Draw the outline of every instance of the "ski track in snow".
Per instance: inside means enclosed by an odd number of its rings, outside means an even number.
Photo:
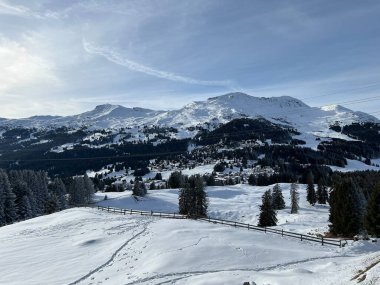
[[[142,223],[143,229],[138,232],[137,234],[133,234],[133,236],[125,242],[122,246],[117,249],[107,261],[93,270],[89,272],[89,273],[73,282],[68,284],[69,285],[73,285],[78,284],[87,279],[91,276],[105,268],[113,263],[117,255],[128,245],[134,240],[138,238],[145,233],[148,229],[149,224],[153,222],[153,220],[149,220],[148,222]],[[116,227],[120,229],[120,226]],[[110,229],[114,229],[115,227],[114,228],[110,228]]]
[[[311,262],[316,260],[333,259],[343,257],[347,257],[347,255],[338,255],[334,256],[329,256],[309,258],[290,262],[263,267],[251,268],[243,268],[229,269],[215,270],[195,271],[183,272],[160,274],[145,278],[132,282],[123,285],[133,285],[142,284],[146,282],[155,281],[166,278],[175,277],[180,277],[172,279],[163,280],[159,283],[154,283],[155,285],[164,284],[184,279],[195,276],[207,274],[229,272],[239,272],[237,271],[246,272],[256,272],[276,270],[280,269],[284,269],[290,266],[307,263],[307,262]]]

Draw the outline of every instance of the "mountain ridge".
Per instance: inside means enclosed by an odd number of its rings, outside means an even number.
[[[310,123],[323,120],[330,124],[339,122],[343,125],[356,122],[369,122],[380,123],[379,119],[364,112],[354,111],[339,105],[332,105],[319,108],[309,106],[300,100],[289,96],[271,97],[256,97],[240,92],[236,92],[209,98],[203,101],[195,101],[185,105],[181,109],[167,111],[155,110],[139,107],[126,107],[121,105],[105,104],[98,105],[92,110],[69,116],[35,116],[19,119],[0,119],[0,126],[46,128],[64,126],[76,127],[83,126],[91,128],[108,128],[115,129],[125,127],[134,127],[138,125],[159,125],[166,126],[187,127],[209,123],[225,123],[233,119],[245,117],[256,118],[261,117],[266,118],[276,123],[287,123],[295,127],[299,126],[302,121],[306,120]]]

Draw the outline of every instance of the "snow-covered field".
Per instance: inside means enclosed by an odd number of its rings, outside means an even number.
[[[124,284],[128,285],[137,284],[186,284],[199,285],[214,284],[219,285],[242,284],[248,281],[258,285],[279,284],[284,285],[309,284],[356,284],[365,274],[366,278],[361,284],[380,284],[380,264],[370,267],[380,260],[380,242],[349,242],[345,248],[332,247],[269,234],[191,220],[173,220],[135,215],[123,215],[104,212],[89,208],[74,208],[50,215],[36,218],[0,228],[0,284],[26,284],[30,285],[57,284]],[[261,194],[269,187],[256,187],[243,185],[224,187],[208,187],[207,191],[210,198],[210,216],[238,220],[255,224],[257,220],[258,206],[261,202]],[[300,215],[290,215],[288,207],[278,213],[279,227],[301,232],[323,232],[327,228],[328,210],[327,206],[308,206],[305,200],[305,186],[300,186]],[[139,202],[132,198],[128,192],[120,193],[107,193],[109,200],[97,202],[102,205],[148,210],[173,212],[178,211],[177,189],[152,191]],[[280,184],[288,206],[289,184]],[[359,275],[359,270],[368,270],[364,273]],[[102,199],[102,194],[98,194],[96,199]],[[351,281],[358,274],[357,278]]]
[[[379,171],[380,169],[380,167],[369,165],[368,165],[363,162],[357,160],[353,160],[347,159],[347,164],[344,168],[342,167],[333,166],[329,166],[333,171],[346,172],[361,171],[372,170]],[[372,160],[372,163],[377,164],[379,164],[379,159],[376,159]]]
[[[253,281],[257,284],[356,284],[357,281],[349,281],[359,271],[380,259],[379,253],[380,247],[377,243],[362,242],[342,248],[332,248],[277,236],[188,220],[170,220],[147,217],[113,214],[86,208],[76,208],[0,228],[0,269],[0,284],[22,284],[37,285],[50,284],[225,284],[242,284],[246,281]],[[376,278],[380,276],[379,266],[375,266],[367,274],[367,279],[361,284],[376,284]]]
[[[218,186],[206,188],[209,198],[209,206],[208,213],[210,217],[221,219],[236,221],[257,225],[259,212],[259,207],[261,204],[261,197],[266,190],[271,188],[275,185],[265,187],[251,186],[244,184],[240,184],[232,186]],[[322,234],[328,231],[328,223],[329,209],[327,205],[321,205],[311,206],[306,200],[306,185],[299,185],[300,201],[300,210],[298,215],[290,214],[290,184],[282,183],[281,185],[286,206],[284,210],[278,211],[278,228],[295,232],[304,233]],[[174,189],[167,189],[165,190],[159,190],[149,191],[147,196],[136,201],[131,195],[131,192],[112,193],[101,193],[97,194],[97,199],[102,200],[102,197],[106,194],[109,199],[104,201],[100,201],[98,205],[141,210],[167,212],[171,213],[175,212],[178,213],[178,190]]]

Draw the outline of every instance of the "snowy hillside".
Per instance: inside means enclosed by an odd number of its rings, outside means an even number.
[[[290,125],[302,131],[306,130],[313,131],[328,131],[329,125],[338,122],[345,124],[367,121],[372,122],[380,122],[377,118],[361,112],[355,112],[340,106],[331,106],[320,108],[310,107],[298,99],[286,96],[269,98],[255,97],[242,93],[231,93],[221,96],[210,98],[205,101],[193,102],[178,110],[168,111],[157,111],[140,108],[128,108],[118,105],[105,104],[97,106],[94,110],[73,116],[61,117],[38,116],[17,120],[16,119],[0,121],[0,125],[32,127],[65,126],[80,126],[84,125],[91,128],[110,128],[133,127],[145,125],[152,125],[176,127],[180,129],[207,123],[212,123],[216,125],[220,123],[225,123],[235,118],[248,117],[254,118],[263,117],[276,123]]]
[[[206,188],[209,199],[208,215],[213,218],[235,221],[257,225],[262,196],[266,190],[272,189],[274,185],[264,187],[256,186],[251,186],[244,184],[239,184],[231,186],[215,186]],[[300,197],[300,209],[297,215],[290,214],[290,184],[282,183],[281,186],[286,205],[286,209],[278,211],[277,216],[278,221],[277,228],[304,234],[323,234],[329,231],[328,226],[329,209],[328,205],[321,205],[311,206],[306,199],[306,185],[300,185],[299,189]],[[148,196],[140,198],[138,202],[133,197],[130,191],[118,193],[112,193],[98,194],[100,199],[106,194],[111,199],[97,203],[102,206],[107,206],[148,211],[150,210],[169,213],[178,212],[178,189],[166,189],[164,190],[150,191]]]
[[[1,269],[0,284],[14,285],[23,284],[35,285],[74,284],[147,284],[164,284],[221,285],[242,284],[248,281],[258,285],[271,284],[292,285],[311,284],[356,284],[361,274],[356,279],[350,280],[361,270],[365,270],[379,260],[379,243],[359,242],[341,249],[323,246],[272,235],[188,220],[173,220],[136,216],[124,216],[83,208],[76,208],[0,228],[0,265]],[[378,265],[366,271],[366,280],[360,284],[376,284],[380,272]]]

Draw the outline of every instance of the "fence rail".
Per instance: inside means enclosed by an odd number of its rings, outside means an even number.
[[[91,207],[96,208],[99,210],[126,215],[127,214],[136,214],[146,216],[152,216],[164,218],[179,219],[185,219],[189,218],[185,215],[183,215],[173,212],[175,213],[168,213],[153,211],[144,211],[129,209],[118,208],[112,207],[97,206],[93,206]]]
[[[131,215],[134,214],[146,216],[153,216],[162,218],[177,219],[191,219],[198,220],[211,223],[232,226],[238,228],[244,228],[250,230],[258,231],[266,233],[270,233],[288,237],[300,239],[302,241],[307,241],[321,243],[321,245],[327,245],[343,247],[342,240],[338,239],[327,238],[314,236],[305,234],[301,234],[293,232],[283,230],[257,226],[249,224],[233,221],[211,218],[212,217],[202,218],[191,218],[186,215],[175,213],[169,213],[153,211],[144,211],[111,207],[107,207],[96,205],[91,206],[87,205],[87,207],[96,208],[99,210],[104,211],[126,215],[129,214]]]
[[[264,227],[261,227],[249,224],[233,221],[218,219],[208,217],[206,218],[197,218],[199,220],[211,223],[218,224],[227,225],[239,228],[245,228],[249,230],[253,230],[262,232],[267,233],[271,233],[298,239],[308,241],[320,243],[323,245],[329,245],[342,247],[342,240],[315,236],[305,234],[301,234],[287,231],[282,229],[276,229]]]

